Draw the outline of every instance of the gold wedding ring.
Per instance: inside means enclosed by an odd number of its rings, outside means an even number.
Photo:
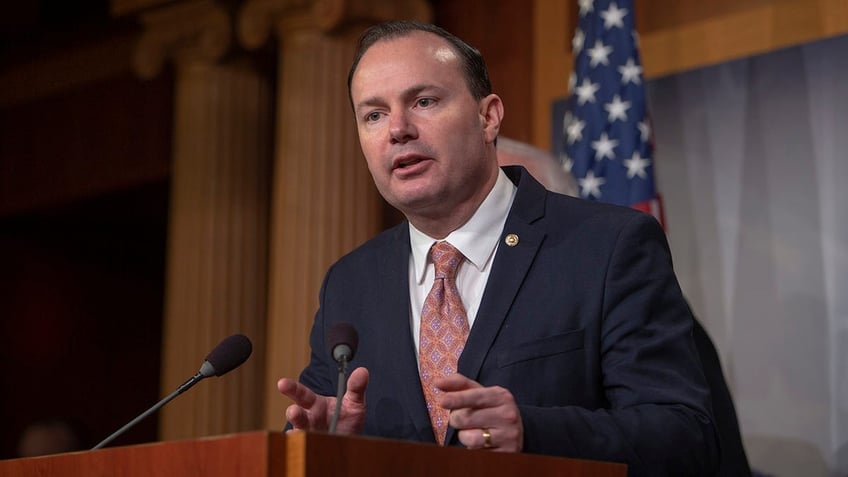
[[[493,447],[491,440],[491,434],[488,428],[482,428],[481,431],[482,431],[482,435],[484,440],[483,445],[484,448],[489,448]]]

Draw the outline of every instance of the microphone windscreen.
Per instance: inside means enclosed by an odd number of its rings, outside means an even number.
[[[354,326],[345,322],[340,322],[335,324],[329,329],[327,342],[328,344],[328,350],[331,355],[334,355],[335,348],[341,345],[347,345],[350,349],[350,353],[349,360],[352,359],[356,352],[358,344],[358,333]]]
[[[223,340],[209,353],[205,359],[214,369],[215,376],[221,376],[234,369],[246,361],[252,352],[252,342],[245,336],[240,334],[236,334],[228,337]]]

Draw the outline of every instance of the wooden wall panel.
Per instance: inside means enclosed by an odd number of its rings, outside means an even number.
[[[484,0],[443,0],[434,2],[434,22],[480,49],[486,60],[494,90],[503,99],[505,106],[505,115],[502,132],[505,136],[524,141],[530,141],[533,135],[531,116],[532,112],[532,88],[530,72],[532,68],[532,3],[509,0],[488,1]]]

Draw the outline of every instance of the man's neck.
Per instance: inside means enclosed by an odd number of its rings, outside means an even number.
[[[407,216],[407,218],[412,225],[425,234],[435,239],[440,240],[444,238],[467,222],[473,215],[482,202],[482,200],[472,206],[464,208],[470,210],[458,210],[449,217],[445,217]]]
[[[486,186],[482,188],[473,196],[473,200],[468,200],[453,208],[450,214],[446,216],[443,214],[434,214],[430,215],[426,213],[412,214],[406,214],[405,216],[410,223],[418,230],[435,239],[440,240],[446,237],[452,232],[465,224],[476,212],[485,199],[491,192],[497,180],[500,169],[499,167],[494,169],[491,179],[487,182]]]

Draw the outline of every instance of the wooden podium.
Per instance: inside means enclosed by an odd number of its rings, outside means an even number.
[[[626,477],[626,465],[525,454],[512,454],[457,448],[443,448],[432,445],[383,439],[338,436],[314,433],[294,433],[286,435],[274,432],[252,432],[196,440],[165,442],[13,460],[0,461],[0,477],[42,476],[59,477],[147,477],[151,476],[210,477],[339,477],[426,476],[453,477],[519,475],[577,477]]]

